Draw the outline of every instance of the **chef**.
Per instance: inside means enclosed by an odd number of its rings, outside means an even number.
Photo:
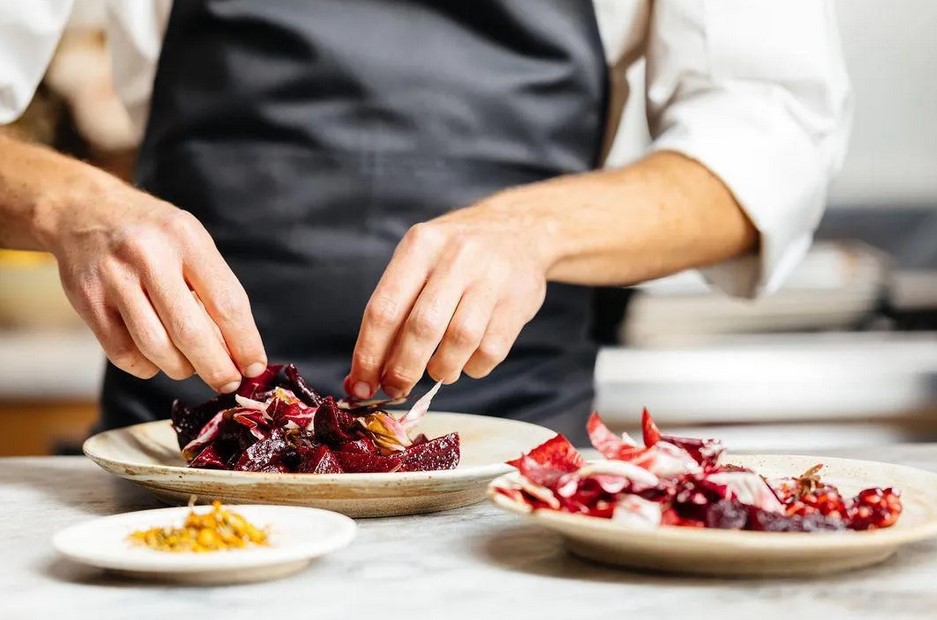
[[[142,135],[133,187],[81,162],[10,138],[0,140],[0,246],[53,252],[69,299],[95,333],[109,359],[103,386],[102,427],[112,427],[166,416],[173,398],[203,399],[210,388],[228,393],[271,361],[295,361],[317,387],[332,393],[405,395],[434,379],[452,385],[440,392],[434,408],[515,417],[570,432],[581,427],[590,402],[596,346],[589,340],[590,287],[628,285],[694,267],[730,295],[755,296],[775,289],[806,251],[821,214],[829,181],[841,163],[848,130],[850,96],[830,0],[696,0],[192,0],[184,2],[109,0],[108,17],[116,88]],[[71,0],[5,0],[0,7],[0,123],[13,121],[28,103],[65,26]],[[642,55],[647,61],[647,114],[653,142],[647,156],[623,168],[603,166],[626,96],[624,71]]]

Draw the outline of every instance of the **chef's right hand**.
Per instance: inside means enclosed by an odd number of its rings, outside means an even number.
[[[131,187],[117,183],[96,200],[59,209],[50,225],[49,246],[58,261],[62,282],[70,302],[95,333],[112,364],[137,377],[150,378],[160,370],[173,379],[183,379],[196,374],[217,392],[234,392],[243,376],[253,377],[265,370],[267,360],[245,291],[220,254],[206,229],[189,213]]]

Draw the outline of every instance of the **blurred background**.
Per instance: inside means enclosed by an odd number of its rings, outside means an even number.
[[[937,56],[937,4],[928,0],[838,0],[840,29],[857,99],[849,157],[829,196],[829,206],[810,254],[779,294],[757,301],[732,300],[709,292],[695,273],[686,273],[631,289],[597,291],[595,334],[603,346],[596,369],[597,407],[617,430],[632,430],[645,404],[670,431],[719,435],[734,449],[805,451],[820,447],[873,446],[883,443],[937,441],[937,119],[937,76],[930,65]],[[96,399],[104,358],[96,342],[68,305],[59,285],[55,261],[41,254],[0,251],[0,455],[76,452],[96,416]],[[129,179],[135,146],[129,120],[111,88],[102,6],[98,0],[77,0],[72,23],[32,104],[20,120],[0,130],[52,145]],[[648,140],[642,100],[643,66],[639,63],[628,72],[634,94],[609,164],[622,164],[640,156]]]

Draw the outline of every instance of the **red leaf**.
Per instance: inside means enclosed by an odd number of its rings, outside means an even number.
[[[572,472],[578,470],[585,462],[584,458],[564,436],[558,434],[533,449],[525,455],[506,463],[520,469],[521,462],[526,458],[530,458],[539,465],[564,472]]]
[[[650,447],[656,444],[661,438],[661,433],[653,420],[647,408],[643,408],[642,421],[643,440],[646,447]]]

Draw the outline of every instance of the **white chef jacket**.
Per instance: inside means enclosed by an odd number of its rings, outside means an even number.
[[[851,93],[839,42],[832,0],[593,0],[613,85],[609,137],[613,136],[628,93],[623,73],[640,57],[646,57],[646,105],[652,150],[674,150],[701,162],[725,183],[761,234],[760,251],[701,270],[708,281],[734,296],[754,296],[775,290],[806,253],[824,208],[828,183],[842,164],[852,115]],[[23,112],[43,75],[68,20],[74,0],[3,0],[0,4],[0,124],[10,122]],[[114,86],[140,135],[145,124],[158,56],[172,0],[106,0]]]

